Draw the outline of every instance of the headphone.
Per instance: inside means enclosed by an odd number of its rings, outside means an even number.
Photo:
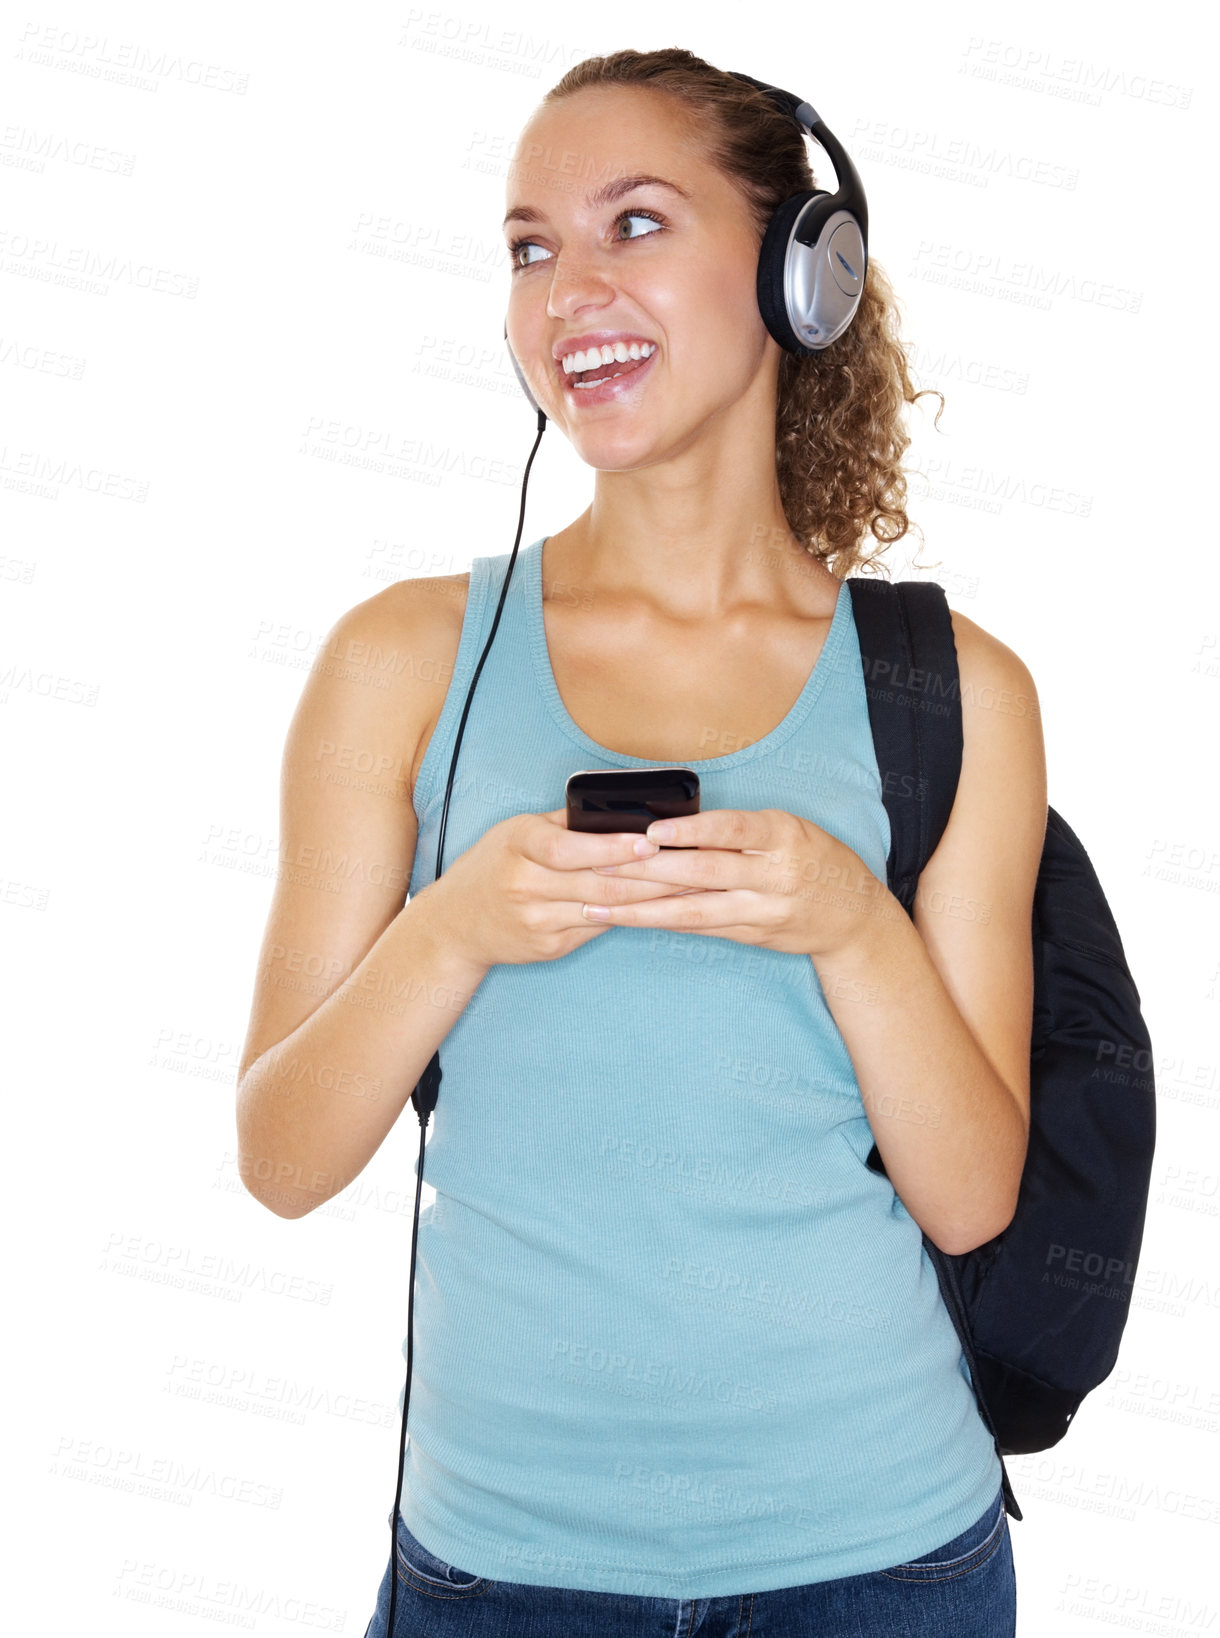
[[[807,357],[832,345],[850,326],[861,300],[867,268],[867,206],[862,183],[850,157],[810,104],[781,89],[736,71],[727,71],[765,94],[831,157],[837,181],[836,192],[812,189],[792,195],[776,207],[761,242],[756,282],[757,303],[768,332],[785,351]],[[403,1478],[413,1351],[413,1298],[426,1126],[437,1101],[441,1072],[438,1052],[433,1054],[411,1096],[421,1126],[410,1262],[406,1374],[395,1501],[390,1518],[391,1536],[389,1638],[393,1636],[397,1578],[396,1539]],[[439,827],[435,877],[440,878],[449,805],[461,742],[473,695],[499,624],[521,537],[529,473],[547,421],[508,342],[506,323],[504,337],[510,361],[524,394],[538,418],[538,434],[525,466],[517,533],[489,635],[473,675],[458,726]]]

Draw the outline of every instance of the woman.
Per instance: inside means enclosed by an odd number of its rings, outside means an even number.
[[[846,575],[906,531],[900,414],[912,394],[888,285],[874,260],[851,328],[821,355],[788,356],[766,332],[754,295],[759,240],[775,205],[812,184],[802,136],[767,97],[682,50],[593,58],[567,73],[526,126],[509,181],[509,341],[539,403],[596,474],[592,506],[521,554],[464,731],[439,881],[430,872],[459,716],[509,556],[476,557],[469,575],[402,582],[343,616],[306,688],[285,749],[283,847],[361,866],[278,882],[238,1092],[243,1176],[270,1210],[295,1218],[335,1195],[368,1164],[442,1041],[444,1077],[426,1158],[436,1202],[420,1219],[410,1431],[400,1519],[368,1638],[382,1638],[395,1570],[396,1634],[944,1635],[1014,1633],[1016,1595],[999,1467],[920,1233],[959,1253],[1000,1233],[1014,1212],[1028,1129],[1032,897],[1047,807],[1035,685],[1015,653],[954,613],[963,700],[963,770],[949,827],[923,876],[913,924],[884,886],[889,836]],[[579,767],[692,766],[701,776],[702,810],[651,841],[567,831],[563,783]],[[875,1138],[888,1176],[864,1165]],[[342,765],[394,777],[339,778]]]

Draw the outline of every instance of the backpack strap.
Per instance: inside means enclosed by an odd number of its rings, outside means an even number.
[[[950,818],[959,779],[963,747],[958,666],[949,605],[939,583],[849,577],[872,733],[882,785],[882,797],[890,824],[889,886],[911,916],[920,873],[935,850]]]
[[[849,577],[871,729],[891,835],[887,867],[887,883],[912,919],[919,876],[939,844],[952,811],[960,778],[963,744],[959,669],[950,611],[943,587],[934,582]],[[965,1353],[980,1414],[993,1440],[1000,1464],[1005,1508],[1012,1517],[1022,1518],[1007,1472],[996,1427],[984,1401],[969,1320],[952,1259],[924,1234],[922,1239],[936,1273],[942,1297]],[[872,1170],[888,1176],[875,1142],[866,1162]]]

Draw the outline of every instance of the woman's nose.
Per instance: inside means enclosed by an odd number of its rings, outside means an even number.
[[[566,318],[576,309],[589,304],[600,306],[613,302],[616,292],[594,254],[563,251],[555,259],[552,268],[548,300],[548,312],[551,317]]]

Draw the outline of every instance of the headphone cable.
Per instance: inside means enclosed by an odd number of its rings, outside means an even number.
[[[391,1515],[390,1598],[386,1638],[393,1638],[397,1587],[397,1527],[403,1482],[413,1356],[413,1303],[426,1127],[437,1100],[442,1077],[438,1049],[430,1060],[411,1096],[419,1120],[420,1136],[416,1172],[416,1187],[410,1258],[406,1372],[395,1498]],[[517,532],[491,629],[471,682],[455,741],[438,834],[435,879],[440,877],[449,805],[460,746],[474,691],[497,630],[521,539],[529,474],[547,421],[545,413],[538,408],[538,432],[524,470]]]

